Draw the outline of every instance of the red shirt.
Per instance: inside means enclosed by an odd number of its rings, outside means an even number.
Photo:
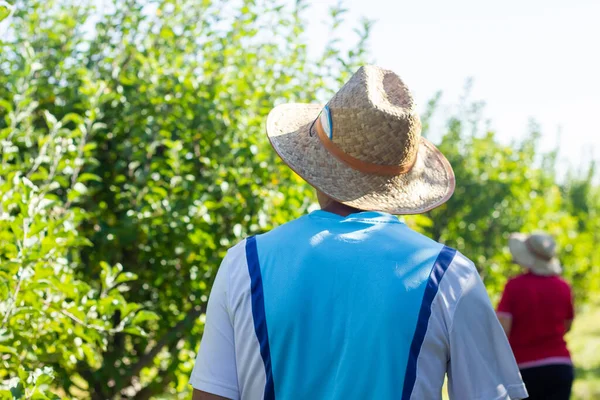
[[[564,339],[565,330],[565,322],[573,319],[574,315],[573,299],[570,286],[562,278],[554,276],[542,276],[526,273],[510,280],[507,284],[498,307],[498,312],[512,315],[512,327],[510,331],[509,340],[518,364],[522,367],[524,363],[528,364],[535,361],[569,359],[571,358]]]

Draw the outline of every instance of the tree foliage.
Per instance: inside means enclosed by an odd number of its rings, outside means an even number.
[[[331,29],[321,54],[311,57],[304,34],[308,15],[305,1],[245,0],[105,0],[101,8],[72,0],[32,0],[16,3],[12,24],[0,52],[0,398],[149,398],[154,396],[188,397],[187,381],[202,333],[204,312],[213,278],[226,249],[243,237],[270,229],[304,213],[314,202],[312,190],[277,159],[264,136],[264,118],[275,103],[286,101],[311,102],[325,100],[366,58],[365,49],[371,22],[364,21],[356,31],[356,47],[340,51],[339,28],[344,26],[345,10],[340,6],[331,9]],[[593,168],[560,181],[555,172],[555,155],[537,152],[538,134],[533,126],[530,136],[510,144],[502,143],[494,133],[480,130],[480,105],[465,102],[458,113],[450,117],[439,147],[454,165],[458,183],[455,196],[444,206],[424,216],[408,217],[407,222],[422,232],[459,249],[477,263],[492,295],[499,293],[507,276],[518,272],[505,249],[508,232],[545,229],[557,236],[567,277],[574,282],[580,299],[598,290],[597,244],[598,200]],[[435,98],[423,117],[425,131],[436,108]]]
[[[103,10],[75,1],[33,0],[17,4],[11,30],[0,54],[0,137],[2,148],[0,222],[0,375],[5,397],[147,398],[164,392],[186,397],[188,378],[203,329],[202,318],[214,274],[226,249],[243,236],[266,229],[302,214],[312,202],[311,190],[279,162],[267,146],[263,121],[274,104],[283,101],[313,101],[325,98],[331,87],[337,86],[365,59],[364,44],[370,25],[366,21],[357,32],[357,47],[345,53],[338,49],[335,32],[343,23],[344,8],[331,9],[331,35],[321,55],[309,57],[304,35],[307,4],[301,1],[220,1],[114,0],[102,2]]]
[[[449,117],[439,147],[453,165],[457,183],[455,194],[446,204],[425,215],[408,218],[409,224],[431,237],[454,247],[472,259],[478,267],[491,296],[496,300],[508,277],[520,273],[520,267],[513,264],[507,248],[508,235],[513,232],[533,233],[539,231],[548,232],[556,238],[565,277],[573,283],[578,300],[584,301],[598,292],[600,259],[594,250],[598,245],[598,211],[600,207],[597,189],[594,185],[594,164],[582,174],[570,173],[564,178],[557,171],[557,151],[543,153],[539,151],[541,135],[536,124],[532,122],[528,136],[505,144],[495,132],[485,129],[482,119],[482,103],[468,101],[468,95],[461,103],[457,112]],[[424,116],[425,136],[438,101],[439,95],[430,104]]]

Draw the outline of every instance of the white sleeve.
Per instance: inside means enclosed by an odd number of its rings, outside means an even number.
[[[229,274],[231,257],[226,256],[221,264],[213,285],[208,303],[204,331],[200,347],[190,379],[190,384],[196,389],[209,393],[235,400],[240,398],[238,386],[234,342],[234,333],[229,304]]]
[[[474,266],[470,262],[470,267],[473,271],[465,282],[452,319],[452,324],[449,331],[450,358],[448,371],[449,381],[449,392],[451,400],[508,400],[523,399],[528,397],[527,392],[523,383],[514,357],[506,336],[498,320],[483,284]]]

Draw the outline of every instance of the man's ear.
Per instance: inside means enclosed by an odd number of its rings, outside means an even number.
[[[317,198],[321,208],[323,209],[324,208],[328,206],[332,201],[332,199],[328,196],[319,190],[317,189],[315,189],[317,194]]]

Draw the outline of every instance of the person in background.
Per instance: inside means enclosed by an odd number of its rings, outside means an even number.
[[[444,378],[448,374],[451,400],[512,400],[528,397],[512,352],[474,264],[465,256],[410,229],[392,214],[420,214],[444,204],[454,192],[455,182],[451,165],[435,146],[420,136],[421,124],[412,95],[396,73],[373,66],[361,67],[327,105],[303,104],[282,104],[273,109],[267,119],[267,135],[282,160],[315,188],[322,208],[261,235],[249,237],[230,249],[222,262],[210,294],[201,346],[190,378],[195,400],[224,399],[308,399],[329,400],[376,399],[429,400],[440,399]]]
[[[509,248],[515,263],[525,268],[526,272],[508,281],[497,310],[498,317],[508,337],[531,400],[568,400],[570,396],[574,373],[570,355],[564,337],[571,327],[574,316],[573,296],[569,284],[559,277],[562,270],[556,255],[556,244],[551,236],[544,234],[523,235],[515,233],[509,237]]]

